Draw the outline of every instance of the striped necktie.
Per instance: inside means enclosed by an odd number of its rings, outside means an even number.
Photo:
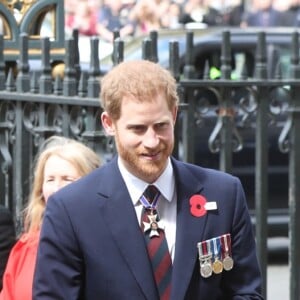
[[[160,227],[161,225],[157,213],[156,208],[158,201],[160,197],[160,193],[158,189],[153,185],[149,185],[142,196],[141,201],[144,207],[142,218],[142,228],[145,234],[145,238],[147,245],[148,252],[152,265],[154,275],[157,287],[159,292],[160,300],[166,300],[170,299],[171,287],[172,263],[165,235],[164,229]]]

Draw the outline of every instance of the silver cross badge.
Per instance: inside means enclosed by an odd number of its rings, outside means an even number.
[[[143,222],[144,226],[144,232],[146,232],[149,230],[150,230],[149,237],[151,238],[154,236],[159,236],[158,228],[159,229],[164,230],[163,222],[161,221],[157,221],[157,214],[149,214],[148,216],[149,222]]]

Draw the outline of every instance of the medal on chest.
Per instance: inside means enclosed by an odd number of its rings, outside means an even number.
[[[212,254],[210,248],[210,244],[205,241],[203,242],[199,242],[197,246],[198,247],[200,266],[200,273],[203,278],[207,278],[211,276],[212,274],[213,269],[212,268],[212,264],[211,260],[212,258]]]
[[[161,221],[158,220],[158,214],[153,212],[155,211],[153,210],[151,210],[147,216],[149,221],[150,222],[143,222],[144,226],[144,232],[150,231],[149,233],[149,237],[151,238],[155,236],[159,236],[159,229],[162,230],[164,230],[164,228]]]
[[[230,234],[226,234],[221,237],[222,248],[223,254],[223,264],[224,268],[226,271],[230,271],[233,267],[234,263],[232,256],[231,249],[231,238]]]
[[[223,264],[221,260],[218,258],[221,258],[221,244],[219,236],[218,238],[214,238],[210,240],[213,254],[213,262],[212,266],[214,274],[218,274],[222,273],[223,269]]]

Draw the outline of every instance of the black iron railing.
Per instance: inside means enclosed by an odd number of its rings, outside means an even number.
[[[291,36],[292,57],[290,62],[291,72],[290,78],[281,78],[280,65],[276,66],[275,78],[270,78],[267,74],[267,49],[265,32],[258,32],[257,37],[257,51],[255,59],[255,76],[249,77],[245,70],[240,78],[231,79],[231,31],[224,31],[220,48],[221,57],[220,76],[217,81],[210,78],[210,63],[206,63],[201,78],[197,78],[193,59],[194,34],[190,30],[186,35],[186,55],[184,65],[180,57],[179,44],[175,41],[170,42],[168,67],[177,80],[181,102],[176,132],[176,145],[174,155],[182,160],[220,169],[240,177],[244,185],[255,225],[258,253],[263,272],[264,284],[264,293],[266,293],[267,247],[267,239],[271,230],[269,221],[271,207],[276,197],[280,197],[280,207],[289,219],[289,234],[290,286],[290,299],[299,299],[300,266],[300,237],[298,233],[300,229],[300,185],[296,183],[300,175],[300,106],[298,96],[300,91],[299,40],[298,32],[294,32]],[[98,97],[100,89],[99,78],[102,74],[99,59],[98,38],[91,38],[91,58],[89,68],[83,72],[81,68],[77,44],[77,35],[75,31],[74,37],[65,41],[64,73],[56,76],[52,74],[50,43],[48,38],[41,39],[41,69],[31,70],[28,55],[28,34],[20,34],[20,47],[21,51],[17,72],[5,68],[3,37],[0,36],[0,161],[1,165],[0,184],[2,195],[0,201],[11,209],[18,224],[30,187],[33,159],[41,142],[50,135],[57,134],[71,137],[83,141],[99,153],[104,161],[114,154],[114,143],[105,136],[100,121],[101,110]],[[142,57],[159,63],[156,44],[159,37],[155,32],[142,42]],[[114,44],[113,65],[125,59],[123,41],[116,37]],[[281,194],[276,193],[278,182],[273,182],[269,175],[277,172],[282,179],[282,185],[288,176],[288,184]],[[276,151],[280,161],[274,167],[271,162]]]

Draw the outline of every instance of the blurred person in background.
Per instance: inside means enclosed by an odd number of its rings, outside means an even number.
[[[151,31],[156,31],[160,29],[161,27],[160,19],[159,8],[155,0],[139,0],[132,10],[130,14],[130,19],[135,25],[135,35],[138,35],[147,34]]]
[[[194,23],[203,24],[204,27],[211,26],[221,25],[222,23],[222,16],[218,10],[211,6],[210,0],[187,0],[183,5],[182,10],[182,14],[180,18],[179,17],[179,22],[183,24]]]
[[[77,0],[64,0],[64,8],[65,32],[67,36],[71,36],[73,28],[71,27],[70,26],[70,20],[72,20],[73,19],[75,14],[76,14]]]
[[[284,1],[280,0],[273,0],[273,8],[274,8],[281,12],[285,12],[289,9],[290,5],[293,0],[288,0]]]
[[[179,18],[181,14],[181,4],[175,1],[168,1],[169,3],[165,10],[161,14],[160,21],[161,19],[161,26],[164,28],[177,28],[182,27],[182,24],[179,23]]]
[[[221,0],[223,1],[215,0],[211,0],[211,6],[218,10],[222,17],[222,22],[220,22],[224,25],[233,26],[240,26],[244,12],[244,4],[242,0]]]
[[[98,14],[97,31],[100,37],[109,42],[113,42],[114,36],[114,31],[118,31],[121,38],[128,36],[134,35],[135,29],[134,25],[129,19],[128,12],[128,8],[124,9],[123,2],[122,0],[104,0],[99,10]]]
[[[0,292],[2,288],[2,279],[5,268],[9,255],[10,251],[13,246],[15,242],[16,237],[15,232],[15,228],[12,215],[8,208],[2,205],[0,205]]]
[[[290,2],[288,8],[283,13],[282,21],[281,25],[283,26],[298,27],[300,26],[300,0],[290,0]]]
[[[184,2],[182,6],[182,13],[180,17],[180,22],[184,24],[192,22],[203,22],[203,16],[205,13],[205,9],[202,2],[204,2],[201,0],[188,0]]]
[[[251,5],[251,10],[247,10],[244,15],[242,20],[241,27],[265,27],[280,26],[281,24],[282,16],[282,12],[277,9],[273,7],[273,0],[252,0]]]
[[[74,140],[58,136],[54,136],[46,140],[39,153],[36,161],[32,189],[27,208],[25,210],[25,217],[24,232],[11,250],[3,278],[3,288],[0,294],[0,300],[32,300],[32,285],[41,225],[47,201],[50,196],[58,190],[71,183],[100,166],[100,161],[98,155],[89,148],[83,144]]]
[[[74,29],[78,29],[78,31],[80,35],[89,36],[93,36],[97,35],[97,11],[93,10],[91,6],[89,4],[88,0],[77,0],[76,3],[76,9],[75,9],[73,14],[68,15],[65,20],[66,28],[71,31]]]

